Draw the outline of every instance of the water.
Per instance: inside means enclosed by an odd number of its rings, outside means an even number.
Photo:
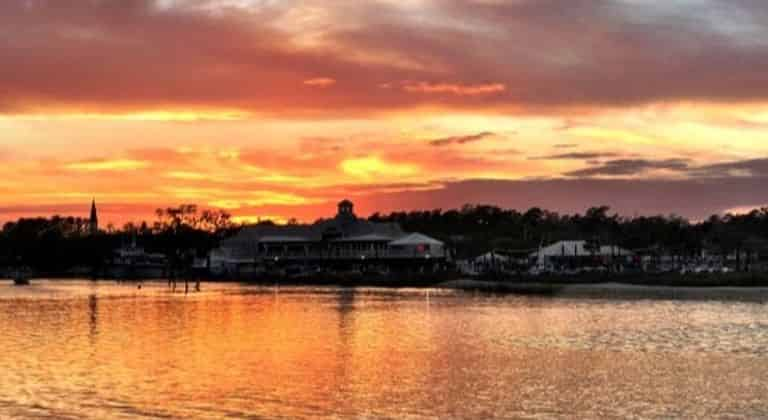
[[[163,284],[146,284],[140,291],[136,286],[107,283],[37,281],[27,289],[0,282],[0,418],[289,418],[616,418],[752,418],[768,416],[768,313],[764,304],[732,301],[593,300],[479,295],[452,291],[308,288],[264,288],[235,285],[205,285],[202,294],[170,293]]]

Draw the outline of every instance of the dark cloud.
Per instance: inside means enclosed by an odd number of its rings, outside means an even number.
[[[495,136],[496,134],[492,132],[482,132],[474,135],[456,136],[447,137],[431,140],[429,143],[433,146],[439,147],[460,144],[464,144],[476,142]]]
[[[645,159],[620,159],[616,160],[607,161],[595,166],[566,173],[565,175],[573,177],[615,176],[628,176],[639,175],[652,170],[666,170],[678,172],[688,172],[690,160],[682,159],[651,160]]]
[[[755,159],[729,162],[702,166],[691,169],[691,174],[695,176],[722,177],[724,176],[743,177],[768,177],[768,158]]]
[[[103,111],[185,108],[240,108],[262,113],[327,115],[391,111],[414,106],[532,111],[555,108],[617,106],[676,100],[735,102],[768,100],[768,50],[764,41],[768,35],[768,2],[751,0],[711,0],[692,3],[621,2],[608,0],[526,0],[510,2],[482,2],[467,0],[434,1],[429,8],[430,16],[415,18],[412,10],[380,2],[328,2],[321,5],[332,19],[314,38],[319,42],[311,48],[293,41],[305,28],[290,32],[272,25],[303,4],[297,1],[265,2],[258,9],[220,8],[211,12],[212,1],[195,0],[165,7],[152,0],[39,0],[0,2],[0,112],[35,112],[53,109]],[[323,90],[305,85],[305,81],[319,78],[337,81]],[[355,26],[333,24],[340,20],[358,22]],[[424,87],[415,91],[404,91],[403,86]]]
[[[681,4],[667,3],[661,7],[652,2],[621,2],[610,0],[528,0],[509,2],[485,2],[462,0],[435,2],[436,8],[462,24],[430,27],[429,31],[411,24],[412,20],[373,22],[364,34],[354,30],[338,38],[352,45],[392,53],[401,52],[410,59],[430,67],[447,69],[460,80],[491,80],[507,84],[506,94],[485,99],[485,105],[520,105],[524,107],[614,106],[683,99],[696,100],[749,101],[764,98],[768,92],[768,76],[759,70],[768,63],[765,45],[755,40],[767,35],[763,22],[768,14],[768,3],[749,1],[726,2],[715,0]]]
[[[567,153],[533,157],[528,158],[534,160],[593,160],[607,158],[614,158],[620,155],[615,153],[605,152],[575,152],[571,153]]]
[[[704,165],[694,165],[691,160],[682,158],[658,160],[648,159],[621,159],[605,161],[593,160],[607,155],[606,154],[574,153],[541,158],[547,159],[562,156],[562,158],[586,159],[590,167],[563,174],[572,177],[619,176],[627,176],[640,175],[648,171],[657,170],[666,170],[675,172],[693,179],[704,178],[751,177],[768,177],[768,158],[761,158],[726,162]]]
[[[445,183],[444,188],[435,190],[376,195],[367,198],[363,208],[367,211],[397,209],[457,208],[466,203],[485,203],[523,210],[536,206],[567,213],[583,212],[587,208],[597,205],[608,205],[620,214],[628,216],[636,215],[676,214],[693,219],[702,219],[735,207],[768,205],[765,193],[766,178],[748,178],[718,178],[671,180],[580,179],[532,180],[509,181],[505,180],[471,180]]]
[[[215,14],[189,8],[160,9],[150,0],[110,0],[104,1],[39,0],[30,2],[0,2],[0,62],[5,63],[0,69],[0,101],[7,112],[32,112],[56,109],[108,112],[179,107],[190,108],[238,108],[269,113],[333,112],[340,111],[383,109],[420,102],[419,98],[393,92],[379,92],[374,98],[375,80],[361,74],[372,72],[382,79],[402,79],[406,74],[392,65],[378,64],[373,68],[328,50],[336,47],[303,49],[286,42],[287,35],[265,24],[289,12],[281,9],[265,7],[252,12],[224,9]],[[337,86],[326,89],[314,89],[303,82],[318,75],[338,79]],[[420,71],[413,74],[426,78],[431,72]],[[56,77],[51,77],[51,69],[56,69]]]

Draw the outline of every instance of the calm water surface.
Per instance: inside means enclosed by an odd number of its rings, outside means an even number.
[[[479,295],[449,291],[307,288],[264,288],[235,285],[206,285],[200,294],[171,293],[161,284],[146,284],[144,288],[108,283],[38,281],[26,289],[0,283],[0,418],[331,418],[667,418],[671,417],[748,418],[768,417],[768,308],[761,303],[702,301],[593,300]]]

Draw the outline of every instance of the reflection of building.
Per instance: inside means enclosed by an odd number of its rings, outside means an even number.
[[[334,218],[319,221],[311,225],[291,225],[283,226],[262,224],[244,228],[239,234],[223,242],[220,248],[211,252],[210,265],[213,271],[223,272],[240,265],[284,262],[310,262],[314,263],[331,262],[335,263],[354,262],[407,263],[444,260],[446,255],[443,242],[418,233],[405,233],[397,223],[376,223],[356,217],[352,201],[344,200],[338,204],[338,213]]]

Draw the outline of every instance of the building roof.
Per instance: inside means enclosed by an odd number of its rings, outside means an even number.
[[[319,240],[326,234],[334,233],[339,235],[343,238],[356,237],[361,237],[367,235],[375,235],[386,236],[392,239],[400,237],[404,233],[398,224],[394,223],[376,223],[363,219],[353,218],[343,215],[340,217],[336,217],[332,219],[327,219],[311,225],[314,236]]]
[[[312,242],[311,238],[303,236],[298,236],[276,235],[266,235],[259,238],[259,242],[274,243],[297,243]]]
[[[278,237],[313,238],[312,233],[308,225],[290,225],[284,226],[260,224],[243,228],[234,236],[223,241],[222,245],[226,247],[239,246],[248,243],[260,242],[263,238]]]
[[[598,249],[588,249],[587,241],[581,240],[576,241],[560,241],[531,253],[531,257],[562,257],[615,256],[625,256],[634,254],[630,251],[615,245],[603,245]]]
[[[402,246],[425,245],[434,245],[441,246],[445,244],[438,240],[422,234],[418,233],[412,233],[389,243],[393,246]]]
[[[245,227],[235,236],[222,242],[223,247],[236,247],[261,242],[318,242],[324,239],[349,242],[360,241],[384,241],[388,242],[402,237],[404,233],[398,223],[377,223],[355,217],[352,213],[340,214],[330,219],[324,219],[310,225],[305,224],[299,225],[274,225],[262,224]]]
[[[345,237],[337,239],[333,242],[391,242],[394,238],[393,236],[379,233],[364,234],[366,235],[353,236]]]

